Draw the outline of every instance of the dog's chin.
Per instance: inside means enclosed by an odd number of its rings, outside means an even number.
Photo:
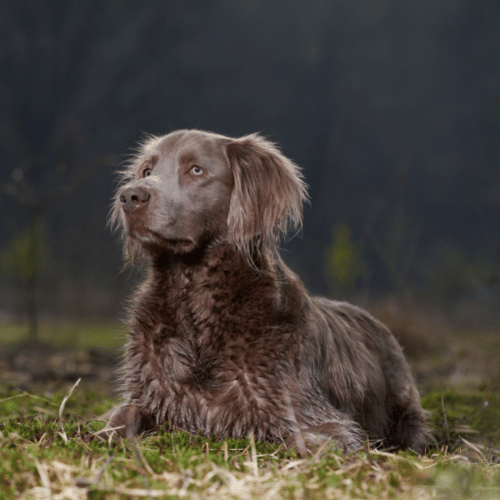
[[[187,254],[196,250],[198,246],[195,241],[189,238],[176,238],[168,236],[168,237],[146,228],[144,226],[140,227],[136,227],[131,231],[129,231],[129,237],[133,240],[137,241],[145,250],[152,254],[167,252],[177,254]]]
[[[187,254],[192,252],[198,247],[192,240],[186,239],[162,239],[162,250],[166,250],[176,254]]]

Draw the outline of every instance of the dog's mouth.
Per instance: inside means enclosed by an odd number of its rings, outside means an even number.
[[[197,248],[197,244],[193,239],[187,238],[173,238],[150,228],[145,224],[143,220],[133,218],[128,220],[127,231],[130,237],[136,240],[145,248],[151,251],[166,250],[175,253],[189,253]]]

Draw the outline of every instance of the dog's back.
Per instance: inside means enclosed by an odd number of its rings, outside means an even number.
[[[325,350],[325,363],[322,371],[325,388],[332,396],[334,404],[348,412],[368,433],[372,439],[382,439],[384,446],[401,448],[405,448],[414,443],[424,443],[426,436],[426,412],[421,408],[419,395],[408,364],[400,346],[388,328],[364,310],[349,303],[329,300],[321,297],[315,297],[313,301],[327,322],[328,326],[323,345]]]

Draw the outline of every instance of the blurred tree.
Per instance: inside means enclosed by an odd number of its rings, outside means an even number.
[[[98,58],[100,45],[105,33],[99,16],[103,3],[95,0],[70,2],[55,0],[48,4],[21,0],[15,3],[4,4],[0,24],[3,40],[0,62],[1,81],[0,89],[7,98],[0,133],[6,168],[0,186],[1,201],[9,205],[9,225],[16,228],[27,227],[24,231],[14,230],[15,236],[4,252],[2,262],[5,271],[8,266],[12,272],[26,284],[27,312],[30,319],[30,338],[36,339],[38,310],[36,300],[42,244],[41,221],[44,214],[54,201],[71,194],[97,168],[116,159],[103,154],[91,160],[86,149],[86,114],[78,114],[79,106],[98,90],[100,101],[114,90],[113,82],[89,86],[88,77]],[[88,36],[90,27],[94,30],[93,36]]]
[[[325,257],[326,263],[326,273],[333,281],[336,287],[351,291],[355,289],[356,281],[366,270],[366,264],[361,257],[361,253],[352,240],[350,228],[346,225],[342,224],[336,224],[332,233],[333,239],[332,243],[327,249]]]
[[[28,337],[30,341],[36,341],[38,338],[38,317],[37,294],[37,284],[40,273],[47,262],[49,257],[49,248],[46,229],[38,218],[34,218],[28,230],[26,230],[16,235],[0,253],[0,266],[4,273],[12,275],[24,282],[26,287],[26,310],[28,314]]]
[[[45,220],[52,251],[46,274],[76,290],[71,302],[66,302],[69,315],[81,303],[84,286],[109,286],[117,296],[122,293],[121,279],[112,280],[120,264],[118,252],[101,233],[111,194],[112,172],[98,167],[115,161],[107,158],[130,147],[141,132],[164,133],[176,128],[197,127],[236,136],[258,130],[279,143],[285,153],[301,165],[310,188],[311,207],[305,211],[304,240],[294,239],[288,249],[313,291],[325,294],[329,285],[324,266],[309,266],[331,243],[331,228],[342,222],[367,241],[362,250],[377,293],[396,292],[425,279],[423,256],[432,254],[437,241],[446,233],[469,250],[479,248],[492,263],[498,262],[500,179],[498,165],[500,121],[498,91],[500,32],[500,10],[494,1],[453,0],[412,2],[330,0],[225,0],[180,2],[120,0],[53,0],[49,2],[21,0],[2,3],[0,22],[0,163],[0,248],[39,220]],[[9,284],[0,283],[0,295],[10,298]],[[61,292],[54,300],[63,304],[69,294]],[[399,181],[388,180],[402,170]],[[397,182],[408,185],[403,192]]]
[[[389,280],[391,292],[395,293],[398,299],[407,299],[406,295],[411,293],[410,281],[412,273],[415,269],[419,239],[422,231],[422,224],[410,212],[406,198],[408,169],[408,162],[400,165],[394,166],[392,174],[388,179],[384,190],[373,196],[372,205],[366,214],[362,228],[378,259],[384,268]]]

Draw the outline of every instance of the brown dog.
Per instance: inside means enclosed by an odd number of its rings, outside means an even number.
[[[282,262],[278,250],[279,239],[289,226],[299,227],[307,191],[299,169],[271,143],[256,134],[236,139],[196,130],[180,130],[161,137],[149,137],[123,173],[123,180],[116,195],[110,222],[124,228],[126,254],[132,260],[141,253],[149,261],[149,275],[133,299],[130,314],[130,333],[123,370],[124,403],[112,416],[107,428],[120,428],[120,433],[130,437],[147,430],[154,430],[165,422],[190,432],[240,438],[252,433],[256,438],[277,441],[288,437],[302,448],[331,437],[344,450],[358,449],[366,438],[403,449],[425,435],[425,414],[420,405],[419,396],[401,349],[387,328],[361,309],[347,303],[309,296],[297,276]]]

